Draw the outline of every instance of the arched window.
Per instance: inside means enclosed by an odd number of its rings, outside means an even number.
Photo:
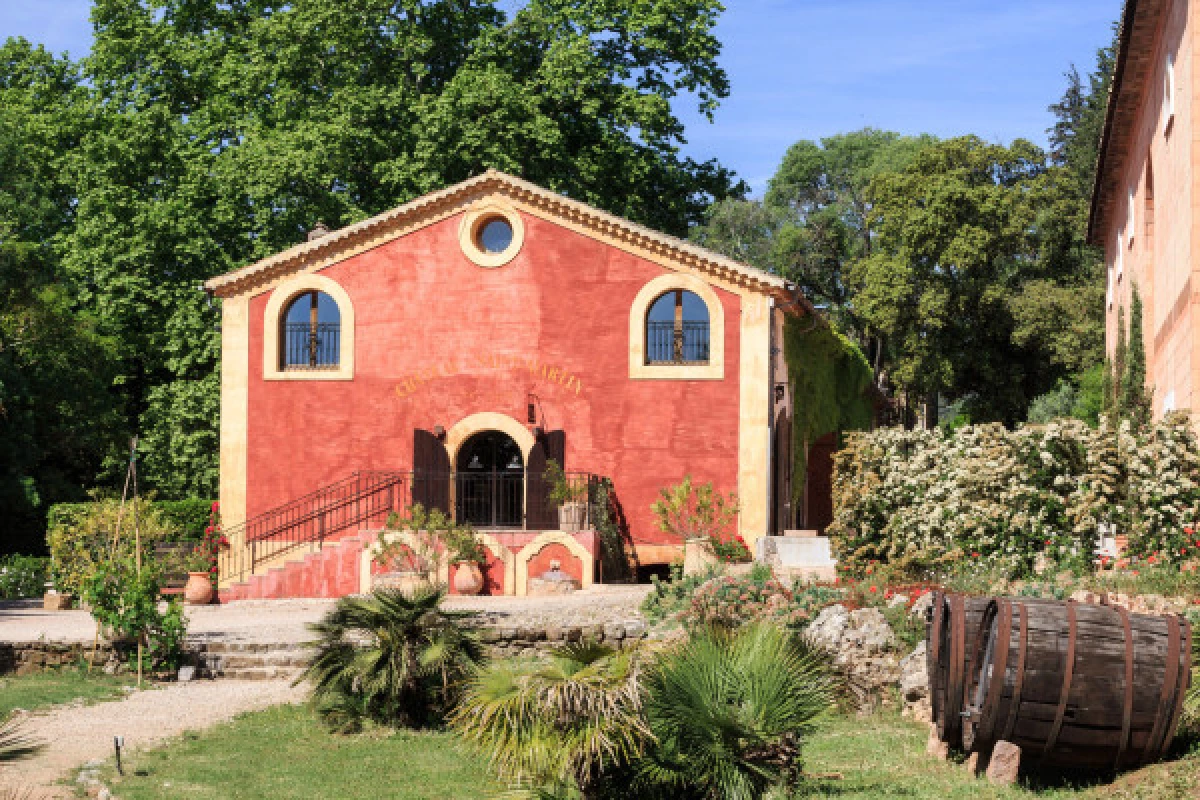
[[[280,366],[281,370],[318,370],[337,369],[341,362],[341,315],[337,302],[325,292],[310,290],[297,294],[289,303],[282,317],[281,330]]]
[[[676,289],[661,294],[651,305],[646,315],[646,341],[645,356],[647,365],[663,365],[680,364],[685,365],[708,364],[710,357],[710,325],[708,308],[704,300],[691,291]]]

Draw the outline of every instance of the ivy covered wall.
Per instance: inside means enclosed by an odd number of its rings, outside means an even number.
[[[784,329],[784,355],[792,391],[793,477],[793,495],[798,501],[803,494],[809,445],[827,433],[869,429],[874,411],[867,390],[873,378],[871,366],[857,345],[829,325],[812,319],[787,316]]]

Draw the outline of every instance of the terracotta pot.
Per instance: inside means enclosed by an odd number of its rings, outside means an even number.
[[[184,588],[184,597],[187,604],[192,605],[204,605],[211,604],[215,595],[210,572],[189,572],[187,581]]]
[[[563,504],[559,508],[559,529],[563,532],[577,532],[583,529],[586,519],[587,503],[577,502]]]
[[[478,595],[484,587],[484,577],[479,565],[473,562],[462,562],[457,565],[453,580],[453,586],[456,593],[462,595]]]
[[[686,539],[684,551],[684,576],[704,573],[708,568],[720,563],[713,548],[711,540],[707,537],[698,537]]]

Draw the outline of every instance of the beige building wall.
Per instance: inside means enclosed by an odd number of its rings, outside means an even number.
[[[1143,337],[1147,358],[1147,381],[1154,394],[1154,410],[1156,417],[1172,409],[1196,408],[1200,399],[1193,391],[1200,383],[1200,319],[1193,310],[1194,286],[1200,286],[1195,253],[1200,251],[1200,216],[1197,212],[1200,148],[1193,117],[1196,87],[1200,86],[1199,64],[1195,57],[1198,7],[1183,0],[1162,0],[1153,47],[1140,54],[1145,67],[1139,74],[1125,76],[1124,90],[1141,92],[1119,179],[1120,188],[1113,199],[1104,240],[1109,287],[1106,309],[1106,342],[1110,356],[1116,348],[1118,311],[1123,308],[1128,324],[1133,288],[1136,284],[1144,303]],[[1168,91],[1170,63],[1174,63],[1173,93]]]

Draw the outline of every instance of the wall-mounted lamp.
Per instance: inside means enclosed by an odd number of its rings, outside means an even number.
[[[445,428],[441,425],[434,425],[433,432],[436,438],[440,440],[445,438],[446,434]]]
[[[538,421],[537,414],[537,400],[536,396],[529,394],[527,397],[527,423],[531,425],[536,425]]]
[[[775,397],[776,403],[781,401],[785,398],[787,384],[783,383],[777,383],[774,388]]]

